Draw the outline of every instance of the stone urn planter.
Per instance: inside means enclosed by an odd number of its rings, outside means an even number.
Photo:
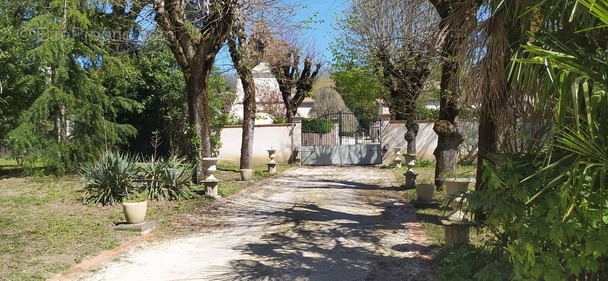
[[[442,183],[443,186],[445,186],[445,190],[448,195],[458,195],[464,193],[468,190],[469,184],[474,183],[475,183],[475,179],[473,178],[467,178],[447,177],[439,178],[439,179]]]
[[[147,201],[135,202],[122,202],[124,217],[125,215],[125,220],[127,224],[135,224],[144,222],[146,215],[148,202]]]
[[[205,181],[217,181],[217,180],[214,175],[217,170],[217,164],[219,160],[219,158],[211,157],[204,157],[206,158],[202,158],[204,169],[205,177]]]
[[[416,184],[416,188],[415,188],[418,199],[418,200],[426,202],[430,201],[433,199],[433,195],[435,190],[435,186],[432,184]]]

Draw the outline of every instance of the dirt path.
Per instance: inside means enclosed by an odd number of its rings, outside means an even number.
[[[413,209],[401,200],[403,191],[399,189],[390,170],[367,167],[297,167],[265,183],[247,190],[243,194],[225,200],[203,218],[196,235],[160,242],[147,243],[88,275],[83,280],[427,280],[429,276],[430,261],[417,251],[424,242],[411,234]]]

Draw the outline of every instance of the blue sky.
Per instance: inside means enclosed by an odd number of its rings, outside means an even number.
[[[301,16],[295,19],[299,21],[310,18],[313,21],[309,24],[309,28],[303,31],[302,37],[303,41],[314,43],[316,52],[321,56],[322,61],[326,67],[331,62],[332,57],[329,46],[332,41],[335,34],[334,27],[334,21],[336,17],[340,17],[344,9],[348,7],[350,1],[346,0],[314,0],[306,3],[306,9],[301,11]]]
[[[332,59],[332,55],[329,49],[329,46],[333,40],[334,32],[334,21],[336,17],[340,17],[344,9],[348,7],[350,0],[313,0],[305,3],[305,8],[298,12],[294,22],[301,22],[311,20],[307,28],[302,30],[300,39],[306,44],[311,43],[323,66],[322,69],[326,71],[329,69]],[[216,59],[216,65],[225,71],[232,72],[233,70],[229,55],[225,47],[218,55]],[[302,46],[305,48],[308,46]]]

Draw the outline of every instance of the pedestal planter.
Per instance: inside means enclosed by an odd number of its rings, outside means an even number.
[[[476,223],[468,221],[464,222],[455,222],[447,220],[441,220],[441,222],[445,228],[445,245],[462,244],[470,244],[470,227],[474,226]]]
[[[204,164],[205,170],[205,180],[202,182],[205,186],[205,194],[214,197],[219,197],[217,187],[219,181],[214,175],[217,170],[217,163],[219,160],[219,158],[203,158],[202,160]]]
[[[135,224],[144,222],[147,210],[147,201],[140,202],[122,202],[124,217],[125,215],[125,220],[127,224]]]
[[[252,179],[253,171],[252,169],[242,169],[240,170],[241,180],[244,181],[250,181]]]
[[[207,195],[215,198],[219,197],[217,185],[218,185],[219,181],[204,181],[203,183],[205,187],[205,195]]]
[[[416,186],[416,179],[417,175],[414,171],[413,168],[416,162],[416,154],[411,154],[407,153],[409,154],[405,154],[405,158],[406,164],[408,168],[406,172],[404,173],[405,181],[405,188],[408,189],[414,189]]]
[[[208,181],[213,181],[213,180],[217,181],[217,180],[214,175],[217,170],[217,164],[219,160],[219,158],[211,157],[202,158],[202,159],[205,169],[205,180]]]
[[[270,160],[267,164],[269,174],[270,173],[276,173],[276,165],[277,165],[274,159],[276,156],[275,154],[276,150],[274,149],[271,149],[267,150]]]
[[[401,156],[401,147],[394,147],[393,149],[395,154],[394,163],[396,168],[401,168],[401,166],[402,160],[400,156]]]

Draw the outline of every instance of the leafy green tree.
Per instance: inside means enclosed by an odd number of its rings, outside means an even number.
[[[187,106],[185,96],[185,85],[182,74],[165,42],[157,40],[146,40],[137,51],[130,58],[138,71],[135,76],[139,77],[133,84],[132,98],[142,103],[142,108],[141,112],[126,113],[121,116],[125,122],[131,124],[137,128],[138,134],[135,138],[131,139],[127,147],[129,151],[136,152],[142,155],[148,155],[154,153],[164,156],[171,154],[178,156],[190,155],[190,140],[192,136],[187,121]]]
[[[373,69],[356,66],[352,64],[345,64],[338,66],[336,64],[330,77],[335,81],[336,89],[341,95],[347,107],[350,108],[360,121],[365,120],[375,120],[378,116],[378,107],[377,100],[383,100],[388,95],[387,91],[375,75]]]
[[[423,86],[430,73],[429,67],[437,46],[436,35],[439,19],[432,5],[424,1],[410,0],[412,1],[354,1],[345,13],[345,18],[338,21],[338,25],[342,32],[340,40],[344,43],[336,45],[337,50],[343,49],[343,53],[350,57],[356,57],[353,61],[364,62],[359,66],[371,66],[377,74],[377,78],[388,92],[384,99],[388,106],[393,119],[406,120],[407,131],[404,137],[407,142],[407,153],[416,153],[416,136],[418,132],[417,115],[417,102],[422,93]]]
[[[44,85],[45,80],[43,76],[39,74],[34,63],[32,62],[32,58],[25,55],[33,42],[34,38],[27,36],[30,33],[23,27],[24,23],[29,17],[26,10],[23,6],[13,2],[4,1],[0,3],[0,38],[0,65],[4,66],[0,68],[0,145],[6,146],[10,146],[10,140],[7,133],[18,125],[20,113],[28,107],[42,90]]]
[[[188,108],[183,74],[166,42],[152,39],[160,36],[160,32],[154,31],[150,40],[144,40],[136,52],[131,53],[130,58],[139,73],[133,75],[138,78],[132,83],[133,89],[130,98],[141,102],[142,108],[140,112],[125,113],[121,115],[121,120],[136,127],[138,131],[137,137],[130,139],[126,146],[127,150],[143,155],[156,154],[160,156],[167,156],[171,155],[185,157],[192,154],[197,149],[193,142],[195,135],[190,129],[188,122]],[[208,90],[210,94],[209,104],[210,110],[210,122],[213,127],[222,127],[226,121],[223,111],[224,104],[230,101],[230,93],[227,93],[229,86],[219,69],[214,68],[209,79]],[[211,141],[213,151],[219,150],[220,140],[218,132],[212,130]]]

